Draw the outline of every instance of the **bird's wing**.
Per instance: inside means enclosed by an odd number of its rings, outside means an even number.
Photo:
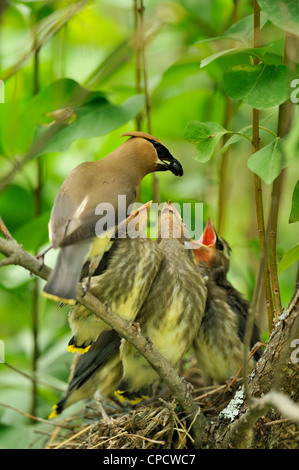
[[[68,393],[73,389],[81,387],[93,374],[99,370],[119,348],[121,339],[117,333],[113,330],[106,330],[101,333],[96,342],[92,344],[89,350],[85,354],[81,355],[76,365],[76,367],[68,389]]]
[[[238,335],[241,341],[244,343],[244,339],[247,321],[250,307],[250,303],[245,299],[241,296],[242,295],[228,283],[227,290],[227,302],[232,309],[238,316]],[[250,345],[251,349],[256,343],[260,341],[260,334],[259,329],[256,323],[254,323],[251,339]],[[255,359],[258,360],[263,352],[259,348],[254,355]]]
[[[126,204],[125,209],[135,201],[136,195],[134,189],[125,184],[115,186],[115,181],[112,177],[101,185],[101,179],[91,194],[87,195],[87,192],[76,194],[76,178],[71,187],[68,191],[61,190],[57,196],[52,210],[51,219],[49,225],[50,239],[54,247],[69,245],[85,239],[92,238],[101,233],[101,227],[97,224],[102,217],[106,221],[108,217],[106,211],[102,215],[94,213],[99,203],[110,203],[114,208],[112,215],[112,219],[108,221],[110,226],[117,224],[119,215],[118,206],[118,195],[124,195]],[[125,212],[121,218],[126,218],[127,214]]]

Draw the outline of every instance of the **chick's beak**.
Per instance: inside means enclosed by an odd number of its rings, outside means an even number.
[[[174,215],[179,218],[180,221],[182,221],[182,220],[181,216],[179,212],[171,201],[169,199],[168,203],[165,202],[162,209],[162,214],[167,211],[172,212],[173,212]]]
[[[205,262],[211,264],[213,258],[214,258],[216,251],[216,245],[217,237],[210,219],[209,218],[206,225],[202,235],[198,241],[191,241],[192,248],[195,260],[195,264],[199,264],[201,262]]]
[[[215,247],[216,249],[216,234],[214,230],[213,226],[209,218],[208,220],[201,238],[200,237],[199,242],[207,247]]]

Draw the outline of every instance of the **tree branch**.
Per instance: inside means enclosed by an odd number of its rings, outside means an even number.
[[[103,304],[94,296],[90,292],[85,293],[83,288],[80,284],[77,291],[77,301],[83,305],[91,312],[108,324],[112,328],[122,337],[129,341],[147,360],[169,388],[174,398],[181,406],[190,422],[194,421],[192,428],[195,447],[200,447],[202,435],[202,431],[205,424],[205,419],[199,411],[199,407],[191,396],[191,385],[181,378],[157,350],[153,347],[148,347],[148,340],[139,332],[136,333],[136,324],[128,322],[112,312],[108,307]],[[28,253],[13,239],[6,239],[0,238],[0,252],[11,259],[13,265],[20,265],[32,273],[46,280],[51,272],[51,268],[45,265],[41,266],[39,261]]]

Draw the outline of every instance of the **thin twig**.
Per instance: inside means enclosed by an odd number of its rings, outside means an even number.
[[[13,240],[13,238],[8,229],[4,223],[4,222],[1,216],[0,217],[0,230],[7,240]]]
[[[254,346],[250,352],[248,356],[248,360],[247,361],[249,362],[251,358],[252,358],[259,348],[267,345],[264,343],[258,342],[257,345]],[[236,381],[236,380],[242,371],[243,367],[244,366],[241,366],[238,371],[235,375],[231,380],[225,389],[225,392],[229,390],[229,389]]]
[[[60,427],[65,427],[66,429],[70,429],[69,427],[56,423],[52,421],[41,418],[34,416],[15,407],[11,405],[1,402],[0,401],[0,406],[10,409],[11,409],[17,412],[30,419],[31,420],[45,424],[48,424],[55,427],[59,426]]]
[[[161,441],[148,438],[147,437],[136,434],[134,434],[128,433],[127,436],[130,437],[130,436],[139,438],[144,440],[155,444],[159,444],[164,445],[165,443],[165,441]]]
[[[4,365],[18,374],[31,381],[32,383],[35,379],[40,385],[46,386],[48,388],[52,388],[52,389],[63,393],[64,389],[57,387],[46,382],[40,379],[35,378],[29,374],[22,371],[13,366],[5,361],[4,364]]]
[[[32,386],[31,409],[31,414],[36,415],[37,399],[37,383],[36,378],[39,353],[38,348],[38,323],[39,301],[40,291],[38,278],[35,278],[33,282],[32,299],[31,309],[32,323],[33,350],[32,353]],[[37,183],[33,193],[35,206],[34,211],[34,216],[39,217],[41,213],[42,201],[42,166],[41,157],[37,157],[36,163],[37,177]],[[39,80],[40,81],[39,73],[40,69],[39,64],[39,55],[41,48],[37,46],[38,40],[36,31],[33,27],[32,29],[34,36],[33,41],[36,46],[34,54],[33,69],[33,96],[37,96],[40,86]],[[38,11],[36,15],[38,20],[39,15]],[[36,256],[39,251],[36,251]]]
[[[73,434],[70,438],[67,439],[55,447],[54,448],[54,449],[58,449],[62,447],[72,441],[78,437],[91,429],[94,425],[94,423],[90,425],[77,433]]]

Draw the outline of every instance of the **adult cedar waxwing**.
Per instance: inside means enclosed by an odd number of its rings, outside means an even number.
[[[226,278],[229,269],[231,249],[226,241],[217,234],[209,219],[202,236],[198,242],[192,242],[195,263],[205,277],[208,290],[208,294],[206,308],[200,329],[193,343],[195,354],[197,358],[201,373],[204,380],[213,379],[224,384],[229,378],[237,373],[243,362],[244,352],[244,336],[250,305]],[[260,340],[258,327],[255,323],[251,340],[251,348]],[[254,354],[254,358],[250,362],[251,369],[261,354],[260,349]]]
[[[77,285],[80,279],[83,264],[90,259],[90,276],[92,275],[101,259],[105,250],[109,249],[110,238],[114,228],[126,215],[127,208],[135,201],[141,181],[144,176],[152,172],[169,170],[176,175],[182,176],[183,170],[179,162],[170,154],[168,150],[160,140],[148,134],[140,132],[130,132],[122,135],[131,137],[126,142],[102,159],[94,162],[85,162],[76,167],[67,177],[63,183],[56,197],[49,223],[49,237],[53,247],[59,249],[59,255],[54,269],[45,285],[43,293],[47,297],[67,303],[75,304]],[[103,216],[109,227],[101,226],[100,220]],[[119,206],[119,196],[124,196],[121,200],[125,210],[121,210]],[[108,206],[114,210],[109,212],[108,219],[105,210]],[[98,216],[96,213],[96,207],[102,203]]]
[[[142,206],[131,214],[121,225],[119,230],[126,226],[126,238],[114,238],[112,247],[102,260],[105,264],[105,270],[98,276],[92,276],[90,284],[91,293],[104,303],[110,307],[112,311],[128,321],[133,321],[147,296],[153,281],[159,269],[162,258],[162,253],[158,245],[152,240],[146,237],[144,233],[147,223],[147,217],[151,201]],[[109,329],[108,325],[86,309],[83,305],[78,303],[69,310],[69,322],[73,335],[68,346],[69,351],[84,353],[97,338],[101,331]]]
[[[184,245],[185,241],[189,241],[187,230],[178,212],[171,203],[164,205],[160,219],[158,237],[158,245],[164,254],[159,271],[153,282],[149,293],[135,320],[140,326],[142,334],[149,338],[154,346],[172,366],[176,366],[179,361],[191,345],[199,329],[204,312],[207,293],[204,279],[194,264],[192,256],[192,250],[186,249]],[[153,382],[159,377],[144,357],[126,340],[122,340],[120,351],[123,367],[123,376],[115,394],[121,401],[128,400],[134,405],[150,394]]]
[[[57,404],[53,406],[53,410],[48,419],[53,418],[60,414],[66,408],[80,400],[96,398],[103,399],[113,394],[114,390],[122,375],[122,365],[119,353],[119,348],[121,339],[114,330],[105,330],[99,336],[96,342],[94,342],[87,353],[83,355],[77,354],[72,366],[68,387],[64,396]]]

